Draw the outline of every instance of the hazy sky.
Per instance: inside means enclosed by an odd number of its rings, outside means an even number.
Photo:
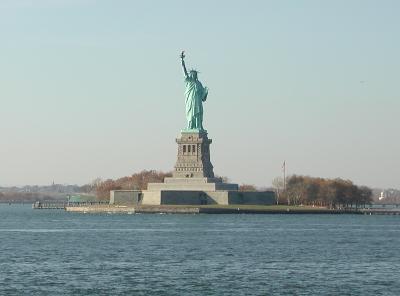
[[[274,177],[280,175],[283,159],[287,162],[289,174],[348,178],[359,184],[382,187],[400,187],[400,139],[399,135],[400,93],[400,1],[337,0],[333,1],[192,1],[0,0],[0,186],[28,184],[70,183],[84,184],[97,177],[110,178],[125,176],[144,169],[172,170],[176,159],[177,147],[175,139],[186,124],[184,109],[184,85],[179,56],[181,50],[186,49],[188,68],[194,67],[201,72],[199,78],[211,90],[205,107],[204,125],[212,139],[211,155],[216,174],[227,176],[234,182],[269,186]]]

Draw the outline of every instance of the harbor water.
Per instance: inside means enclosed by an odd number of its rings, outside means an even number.
[[[31,205],[0,205],[0,295],[364,295],[400,295],[400,216],[362,215],[229,215],[93,214],[68,213],[61,210],[32,210]]]

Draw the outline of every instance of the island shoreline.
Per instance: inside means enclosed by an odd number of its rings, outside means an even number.
[[[338,209],[290,207],[280,207],[270,206],[270,207],[234,205],[228,206],[186,206],[182,205],[176,206],[171,205],[155,206],[125,206],[103,205],[97,205],[95,206],[66,206],[65,209],[67,212],[82,213],[100,213],[131,214],[332,214],[365,214],[363,211],[354,209]]]

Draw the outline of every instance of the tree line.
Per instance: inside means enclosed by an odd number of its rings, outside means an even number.
[[[99,200],[108,200],[110,195],[110,190],[143,190],[147,189],[147,183],[158,183],[163,182],[165,177],[171,177],[173,173],[169,172],[164,172],[153,170],[144,170],[140,172],[135,173],[130,176],[123,177],[115,180],[112,179],[102,180],[98,178],[91,183],[82,186],[81,189],[82,192],[95,194]]]
[[[98,200],[108,200],[111,190],[146,190],[148,183],[162,183],[166,177],[172,177],[172,172],[165,172],[153,170],[144,170],[140,172],[135,173],[130,176],[121,177],[115,180],[111,179],[101,180],[103,179],[98,178],[91,182],[80,187],[82,193],[95,194]],[[254,185],[247,184],[243,184],[239,186],[239,191],[258,191]],[[229,179],[226,177],[221,177],[217,176],[215,177],[220,178],[225,182],[229,182]]]
[[[283,186],[283,180],[275,179],[273,183],[280,204],[302,205],[300,204],[333,208],[356,207],[364,206],[372,203],[372,191],[369,187],[356,185],[351,181],[338,178],[334,179],[317,178],[313,177],[297,175],[292,175],[286,179],[286,186]]]
[[[319,178],[299,175],[293,175],[287,178],[285,187],[282,178],[277,178],[272,181],[277,198],[279,204],[298,205],[309,205],[333,208],[356,207],[364,206],[372,202],[372,190],[365,186],[357,186],[351,181],[338,178],[334,179]],[[144,170],[125,177],[114,180],[110,179],[105,180],[97,179],[92,182],[81,187],[81,192],[95,194],[99,200],[108,200],[109,196],[111,190],[146,190],[148,183],[158,183],[163,182],[165,177],[171,177],[173,173],[153,170]],[[257,191],[255,185],[242,184],[239,188],[240,191]]]

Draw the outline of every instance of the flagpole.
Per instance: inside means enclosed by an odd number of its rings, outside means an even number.
[[[286,186],[287,188],[286,181],[286,162],[284,159],[283,168],[283,179],[284,185],[283,183],[284,190],[284,194],[286,195],[288,203],[289,206],[290,202],[290,201],[288,196],[286,192]]]
[[[286,191],[286,161],[284,161],[283,166],[283,177],[284,185],[283,183],[284,187],[284,191]]]

